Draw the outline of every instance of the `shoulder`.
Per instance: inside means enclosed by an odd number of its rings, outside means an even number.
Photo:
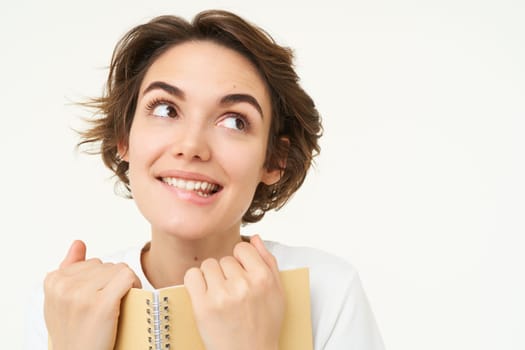
[[[314,344],[315,349],[336,349],[347,348],[383,350],[383,344],[356,269],[347,261],[339,257],[315,248],[301,247],[293,247],[270,241],[264,241],[269,250],[277,259],[280,270],[284,270],[305,267],[309,268],[310,280],[311,309]]]
[[[141,247],[133,247],[129,247],[127,248],[102,257],[101,259],[103,262],[114,263],[124,263],[128,264],[133,265],[140,261]]]
[[[279,269],[284,270],[307,267],[309,271],[312,314],[314,323],[318,320],[329,318],[335,319],[345,303],[347,303],[349,298],[353,298],[352,291],[360,288],[360,282],[356,269],[347,261],[339,257],[315,248],[305,247],[294,247],[285,245],[275,242],[265,242],[268,248],[276,258],[278,262]]]
[[[316,248],[306,247],[294,247],[271,241],[265,241],[265,244],[271,253],[276,257],[278,264],[280,270],[285,270],[303,267],[309,268],[310,272],[310,278],[314,284],[320,278],[324,283],[328,282],[338,285],[344,285],[349,283],[357,277],[357,271],[349,262],[339,257]]]

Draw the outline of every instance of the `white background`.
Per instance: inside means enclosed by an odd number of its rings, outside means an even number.
[[[349,259],[359,271],[387,346],[390,350],[427,349],[525,349],[525,293],[525,185],[525,3],[521,1],[349,1],[345,2],[237,1],[16,1],[3,1],[0,7],[0,207],[2,295],[0,305],[4,349],[16,349],[23,334],[23,298],[59,263],[73,238],[87,241],[89,256],[102,256],[128,246],[141,244],[148,239],[148,227],[132,203],[113,194],[112,181],[98,158],[80,154],[73,149],[77,139],[71,128],[80,126],[79,118],[88,114],[70,103],[101,92],[114,43],[131,27],[160,14],[178,14],[188,19],[204,8],[230,9],[268,30],[279,43],[293,47],[302,84],[316,102],[323,116],[325,129],[321,155],[303,188],[282,211],[269,214],[262,223],[244,228],[246,233],[261,233],[264,238],[299,245],[315,246]]]

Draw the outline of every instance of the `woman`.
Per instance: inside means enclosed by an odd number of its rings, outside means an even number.
[[[75,241],[58,269],[48,274],[44,284],[45,323],[54,349],[112,349],[115,341],[120,301],[131,287],[155,289],[184,283],[190,295],[199,332],[207,349],[277,349],[285,302],[278,271],[304,266],[310,269],[312,320],[315,349],[382,349],[383,345],[356,273],[346,262],[314,249],[293,247],[261,240],[259,236],[242,237],[240,225],[260,220],[266,211],[281,207],[302,184],[314,155],[319,152],[318,139],[322,131],[319,115],[312,100],[301,88],[293,68],[291,51],[276,44],[267,33],[231,13],[223,11],[207,11],[197,15],[191,24],[173,15],[159,17],[128,32],[115,48],[105,94],[89,103],[100,116],[82,136],[81,144],[99,144],[104,163],[116,174],[151,226],[151,241],[141,248],[131,249],[109,259],[86,259],[84,242]],[[43,330],[39,339],[35,332],[35,348],[45,348],[48,338]]]

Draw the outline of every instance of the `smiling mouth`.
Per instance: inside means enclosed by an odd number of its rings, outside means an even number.
[[[223,188],[220,185],[203,181],[187,180],[178,178],[170,177],[163,177],[159,179],[170,186],[180,189],[188,191],[194,191],[198,195],[202,197],[208,197],[220,191]]]

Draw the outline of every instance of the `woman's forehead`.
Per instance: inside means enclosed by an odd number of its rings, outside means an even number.
[[[150,84],[155,81],[161,81],[177,87],[186,94],[213,94],[222,95],[234,92],[248,93],[255,96],[263,106],[270,107],[269,96],[265,83],[254,65],[245,57],[236,51],[212,42],[204,41],[192,41],[177,45],[167,50],[154,61],[148,70],[141,85],[141,96]]]

